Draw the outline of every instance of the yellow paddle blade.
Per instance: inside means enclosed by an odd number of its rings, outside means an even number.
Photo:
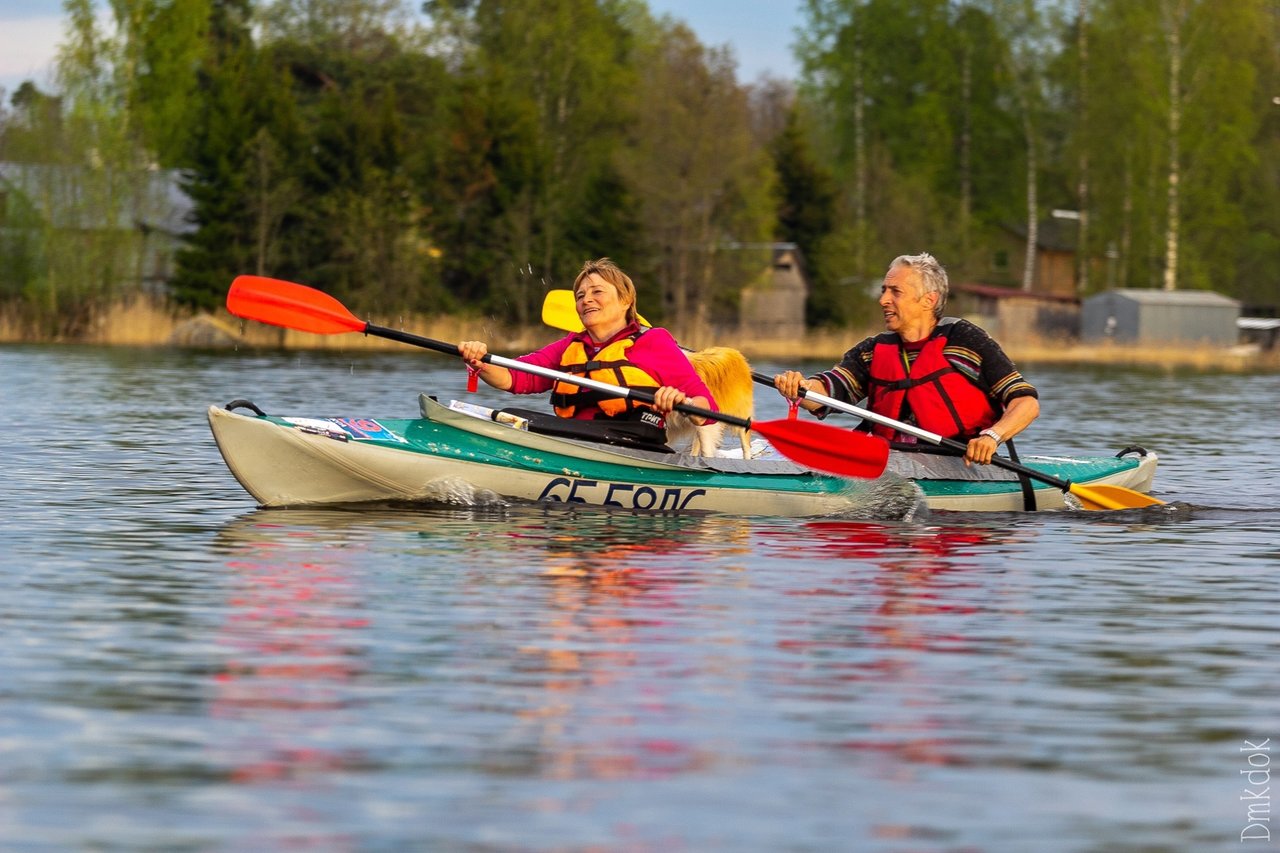
[[[1124,487],[1103,484],[1088,486],[1072,484],[1069,491],[1078,498],[1085,510],[1114,510],[1162,505],[1166,502]]]
[[[547,292],[542,309],[542,320],[546,325],[569,332],[575,332],[582,331],[584,327],[577,313],[573,291],[565,289],[555,289]],[[652,325],[642,316],[637,313],[637,321],[644,326]]]

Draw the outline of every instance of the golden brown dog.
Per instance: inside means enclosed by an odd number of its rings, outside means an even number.
[[[689,359],[713,395],[720,412],[746,419],[753,417],[754,407],[751,367],[740,351],[728,347],[712,347],[687,354]],[[697,456],[714,456],[721,442],[726,425],[717,421],[701,426],[694,426],[685,415],[673,411],[666,419],[668,444],[673,444],[686,438],[691,438],[690,453]],[[733,427],[738,432],[744,458],[750,458],[750,437],[747,431]]]

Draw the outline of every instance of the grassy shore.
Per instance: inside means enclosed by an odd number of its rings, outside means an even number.
[[[207,314],[176,313],[151,301],[137,300],[114,307],[95,320],[89,331],[73,340],[54,340],[34,335],[5,313],[0,313],[0,343],[56,343],[129,346],[173,346],[203,348],[272,348],[345,351],[403,351],[405,344],[356,334],[314,335],[245,322],[223,311]],[[1005,337],[1001,343],[1018,365],[1047,364],[1081,364],[1239,372],[1280,372],[1280,348],[1264,351],[1253,345],[1222,347],[1171,344],[1164,346],[1115,344]],[[481,318],[435,316],[428,318],[405,317],[381,323],[442,341],[487,340],[495,353],[516,354],[542,346],[563,333],[543,326],[519,329]],[[753,360],[776,362],[835,361],[855,342],[879,329],[839,331],[812,331],[801,339],[748,339],[740,333],[707,333],[690,339],[691,346],[733,345]]]

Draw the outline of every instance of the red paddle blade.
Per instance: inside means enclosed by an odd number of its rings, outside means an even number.
[[[332,334],[364,331],[367,324],[353,315],[336,298],[310,287],[296,283],[260,276],[240,275],[233,282],[227,296],[227,308],[233,315],[269,324],[316,334]]]
[[[889,452],[888,442],[877,436],[810,421],[792,420],[776,420],[765,422],[753,422],[751,429],[766,438],[782,455],[803,466],[844,477],[874,479],[882,474],[887,464]]]

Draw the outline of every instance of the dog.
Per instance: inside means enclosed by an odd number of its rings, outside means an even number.
[[[754,416],[754,404],[752,370],[746,358],[738,350],[727,347],[712,347],[688,353],[689,360],[712,394],[721,413],[747,419]],[[690,440],[690,454],[696,456],[715,456],[723,438],[726,424],[715,420],[702,426],[693,426],[688,417],[678,412],[671,412],[666,419],[667,441],[672,446],[686,439]],[[751,458],[749,431],[735,427],[731,427],[738,432],[744,460]]]

